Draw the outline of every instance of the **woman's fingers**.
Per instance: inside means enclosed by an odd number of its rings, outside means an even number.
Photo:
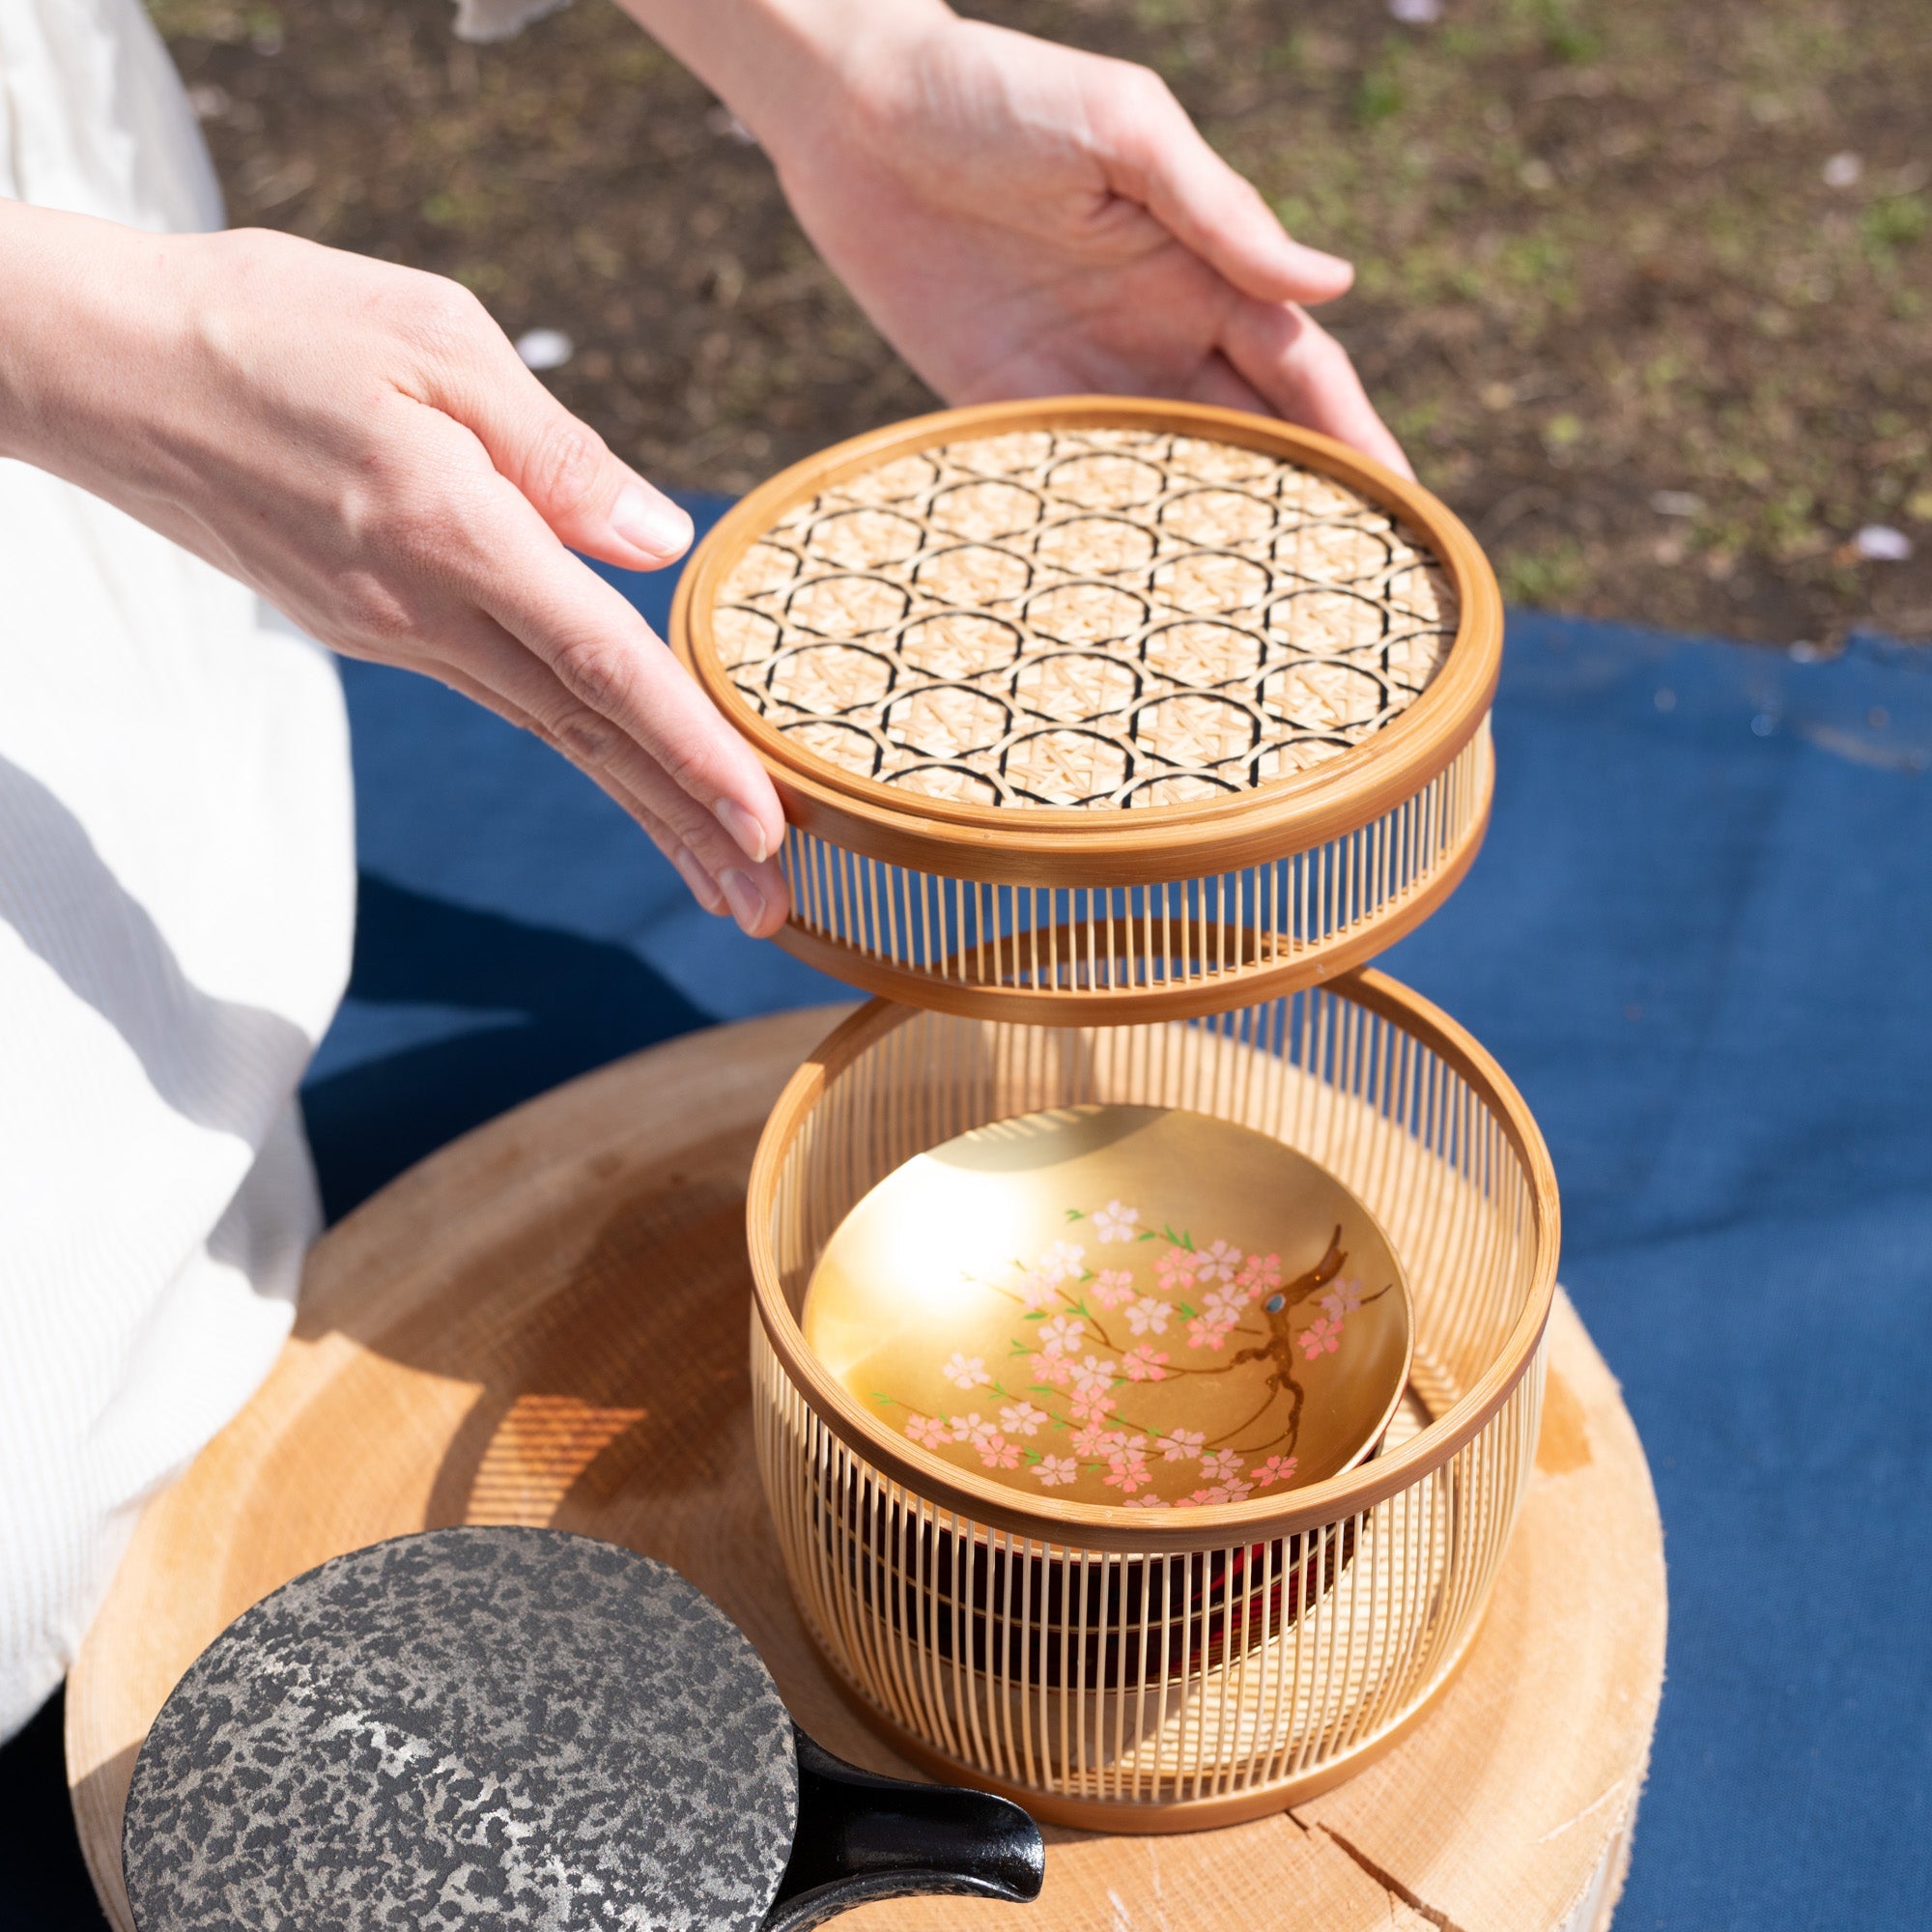
[[[598,434],[563,408],[525,365],[489,313],[457,285],[424,278],[419,312],[412,320],[423,362],[418,399],[469,427],[482,443],[497,472],[510,481],[566,545],[621,567],[656,570],[686,554],[694,528],[688,513],[614,456]]]
[[[1414,473],[1399,443],[1377,414],[1345,350],[1326,330],[1294,305],[1241,299],[1232,309],[1221,338],[1222,352],[1234,368],[1281,415],[1342,440],[1408,478]]]
[[[723,893],[675,835],[626,787],[608,775],[588,774],[646,833],[658,849],[673,866],[704,909],[715,915],[728,911]],[[533,715],[458,666],[440,664],[432,675],[453,690],[560,752],[561,748]]]
[[[1352,283],[1354,270],[1346,260],[1292,240],[1254,186],[1213,152],[1160,78],[1145,69],[1110,62],[1089,68],[1089,114],[1111,188],[1144,205],[1170,232],[1241,292],[1262,301],[1321,303],[1341,296]]]
[[[596,525],[643,486],[523,369],[488,318],[454,345],[440,347],[420,398],[400,397],[398,438],[419,473],[457,478],[408,546],[441,574],[461,608],[480,613],[464,639],[425,640],[440,662],[452,663],[530,719],[541,733],[636,814],[679,867],[709,908],[723,900],[746,931],[764,937],[782,923],[789,907],[782,872],[772,861],[785,832],[781,807],[758,760],[624,597],[558,541],[627,560]],[[680,548],[691,526],[680,510]]]
[[[753,937],[767,937],[782,924],[790,904],[783,872],[772,860],[755,865],[723,841],[701,813],[694,821],[688,796],[635,744],[613,744],[558,678],[515,638],[480,612],[453,657],[440,657],[434,671],[444,682],[537,736],[576,763],[644,829],[707,912],[729,915]]]
[[[576,762],[601,780],[608,773],[660,817],[751,932],[774,931],[787,911],[781,875],[770,861],[784,837],[781,808],[758,761],[623,597],[558,546],[557,539],[607,561],[654,567],[683,554],[693,533],[689,516],[616,460],[597,435],[563,409],[523,365],[487,314],[449,302],[420,402],[472,435],[508,490],[493,506],[490,524],[502,523],[477,600],[489,616],[551,673],[543,691],[513,694]]]
[[[1188,399],[1217,407],[1240,410],[1264,415],[1276,413],[1269,402],[1239,375],[1220,353],[1216,352],[1205,361],[1189,385]]]
[[[513,707],[587,773],[612,786],[693,855],[749,930],[774,930],[787,910],[782,875],[772,861],[785,831],[781,802],[755,755],[622,595],[564,547],[517,487],[494,469],[473,434],[435,409],[398,397],[399,417],[383,436],[414,476],[440,478],[437,487],[384,524],[382,577],[436,586],[429,597],[370,600],[381,621],[343,643],[361,654],[414,663],[443,675],[459,670]]]

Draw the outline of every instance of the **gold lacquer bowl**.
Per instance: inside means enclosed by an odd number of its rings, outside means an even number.
[[[835,1232],[810,1280],[801,1319],[806,1341],[860,1405],[924,1449],[1027,1494],[1144,1509],[1188,1509],[1322,1481],[1374,1452],[1403,1398],[1411,1349],[1410,1306],[1400,1267],[1383,1233],[1363,1204],[1319,1164],[1271,1137],[1200,1113],[1152,1106],[1085,1105],[1012,1118],[965,1133],[906,1162],[866,1195]]]

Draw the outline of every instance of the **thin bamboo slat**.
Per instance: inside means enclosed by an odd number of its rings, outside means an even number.
[[[1132,1832],[1227,1824],[1324,1789],[1401,1737],[1447,1684],[1478,1628],[1535,1451],[1559,1226],[1554,1178],[1534,1122],[1499,1068],[1447,1017],[1383,976],[1358,972],[1329,987],[1194,1020],[1063,1030],[871,1004],[793,1077],[763,1136],[747,1204],[753,1275],[753,1382],[758,1461],[801,1617],[857,1706],[897,1747],[943,1774],[1010,1792],[1049,1820]],[[1417,1331],[1409,1410],[1375,1460],[1327,1482],[1265,1498],[1189,1509],[1130,1509],[1035,1498],[945,1463],[854,1403],[810,1352],[797,1324],[807,1283],[832,1230],[869,1188],[912,1155],[990,1120],[1090,1101],[1189,1107],[1271,1134],[1319,1160],[1365,1202],[1405,1262]]]
[[[871,991],[957,1012],[1057,1022],[1168,1017],[1248,1003],[1326,979],[1382,949],[1452,891],[1481,843],[1494,778],[1487,723],[1500,651],[1500,604],[1489,566],[1462,525],[1428,494],[1321,437],[1236,412],[1099,397],[947,412],[846,443],[789,469],[742,501],[707,538],[678,586],[671,641],[765,762],[795,828],[783,853],[795,909],[780,943]]]

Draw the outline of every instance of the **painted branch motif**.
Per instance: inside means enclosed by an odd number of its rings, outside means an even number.
[[[955,1348],[940,1371],[960,1395],[958,1407],[933,1415],[914,1410],[883,1391],[871,1395],[882,1407],[904,1407],[903,1433],[924,1448],[975,1456],[987,1469],[1028,1472],[1047,1492],[1094,1472],[1130,1508],[1180,1508],[1234,1501],[1295,1482],[1308,1369],[1340,1351],[1353,1315],[1389,1293],[1392,1283],[1366,1294],[1361,1280],[1349,1277],[1339,1223],[1316,1265],[1287,1280],[1276,1253],[1245,1253],[1224,1238],[1197,1242],[1186,1229],[1143,1227],[1140,1208],[1114,1199],[1097,1208],[1065,1208],[1066,1235],[1028,1262],[1014,1261],[1009,1279],[977,1283],[1011,1302],[1014,1311],[1007,1354],[992,1360]],[[1175,1423],[1155,1387],[1265,1364],[1258,1406],[1214,1436]],[[1201,1480],[1185,1494],[1154,1493],[1157,1475],[1180,1463]]]

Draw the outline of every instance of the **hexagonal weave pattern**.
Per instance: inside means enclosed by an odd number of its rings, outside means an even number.
[[[744,703],[804,751],[845,772],[913,793],[985,805],[1098,809],[1177,804],[1263,787],[1359,745],[1414,702],[1446,657],[1459,619],[1455,586],[1428,549],[1388,513],[1336,481],[1268,454],[1214,440],[1136,429],[1059,428],[963,440],[895,459],[830,488],[784,515],[730,570],[712,618],[716,650]]]

